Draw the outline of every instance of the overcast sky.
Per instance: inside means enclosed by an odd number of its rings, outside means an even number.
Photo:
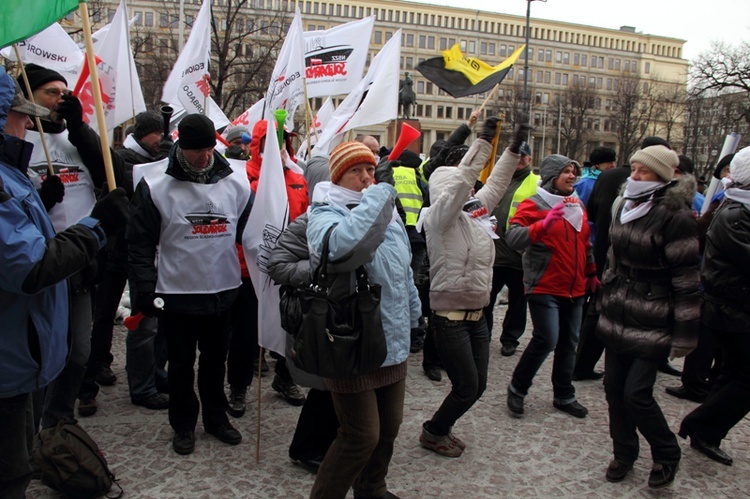
[[[634,26],[638,32],[672,37],[686,40],[682,54],[689,61],[709,48],[711,41],[723,41],[736,46],[741,40],[750,41],[750,0],[716,0],[712,1],[684,0],[550,0],[543,2],[538,0],[531,3],[531,24],[535,17],[615,29],[623,25]],[[526,15],[527,2],[523,0],[410,0],[422,3],[448,5],[522,16]]]

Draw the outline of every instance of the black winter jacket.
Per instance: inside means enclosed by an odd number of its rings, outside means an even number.
[[[678,180],[671,182],[654,194],[654,205],[646,215],[623,225],[619,219],[623,204],[619,202],[610,234],[611,244],[608,268],[604,274],[600,316],[596,332],[609,349],[642,358],[660,361],[667,358],[671,347],[694,348],[697,343],[698,325],[700,310],[699,279],[699,249],[697,224],[690,208],[695,188],[695,179],[690,176],[684,176]]]

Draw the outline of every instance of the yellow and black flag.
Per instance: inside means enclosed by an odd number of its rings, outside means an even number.
[[[492,66],[476,58],[466,56],[460,51],[460,47],[457,43],[451,49],[443,51],[442,57],[431,58],[419,64],[416,68],[421,74],[434,83],[440,88],[454,97],[462,97],[484,92],[491,90],[494,86],[502,81],[525,48],[524,44],[516,50],[506,59],[496,66]]]

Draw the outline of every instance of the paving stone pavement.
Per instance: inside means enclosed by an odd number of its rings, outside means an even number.
[[[551,359],[546,360],[526,400],[526,413],[522,419],[510,418],[505,405],[506,389],[511,374],[530,336],[530,321],[516,356],[501,357],[498,336],[505,307],[500,305],[495,316],[498,323],[491,347],[488,388],[479,402],[459,421],[454,430],[469,446],[459,459],[444,458],[420,447],[418,440],[422,422],[429,419],[449,390],[449,380],[433,383],[422,374],[420,353],[410,355],[404,418],[388,475],[389,490],[403,498],[590,497],[747,497],[750,486],[750,424],[747,418],[733,429],[721,446],[735,461],[731,468],[714,462],[691,449],[687,441],[679,440],[684,455],[674,485],[656,492],[646,486],[651,463],[648,444],[641,438],[642,455],[629,476],[619,484],[608,483],[603,476],[611,455],[607,406],[601,381],[576,382],[578,400],[591,411],[586,419],[578,420],[552,408]],[[98,397],[99,409],[96,415],[79,421],[102,448],[128,498],[307,498],[315,477],[289,460],[287,451],[300,408],[288,405],[271,389],[272,373],[261,378],[261,406],[260,461],[256,462],[257,383],[253,381],[247,414],[232,421],[243,434],[242,444],[231,447],[204,433],[199,423],[195,453],[181,457],[171,450],[172,433],[165,411],[152,411],[130,404],[127,388],[124,354],[125,329],[119,325],[115,330],[113,371],[119,376],[116,386],[102,388]],[[671,397],[664,392],[666,386],[679,383],[679,379],[659,373],[654,392],[673,431],[681,420],[696,404]],[[28,498],[54,498],[63,497],[33,480],[27,494]]]

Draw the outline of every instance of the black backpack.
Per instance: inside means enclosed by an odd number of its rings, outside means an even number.
[[[42,483],[73,498],[90,498],[99,497],[108,493],[114,483],[120,490],[118,498],[122,495],[122,489],[117,482],[97,444],[77,423],[75,419],[63,419],[55,427],[42,430],[37,434],[37,446],[33,452],[33,460],[41,472]]]

